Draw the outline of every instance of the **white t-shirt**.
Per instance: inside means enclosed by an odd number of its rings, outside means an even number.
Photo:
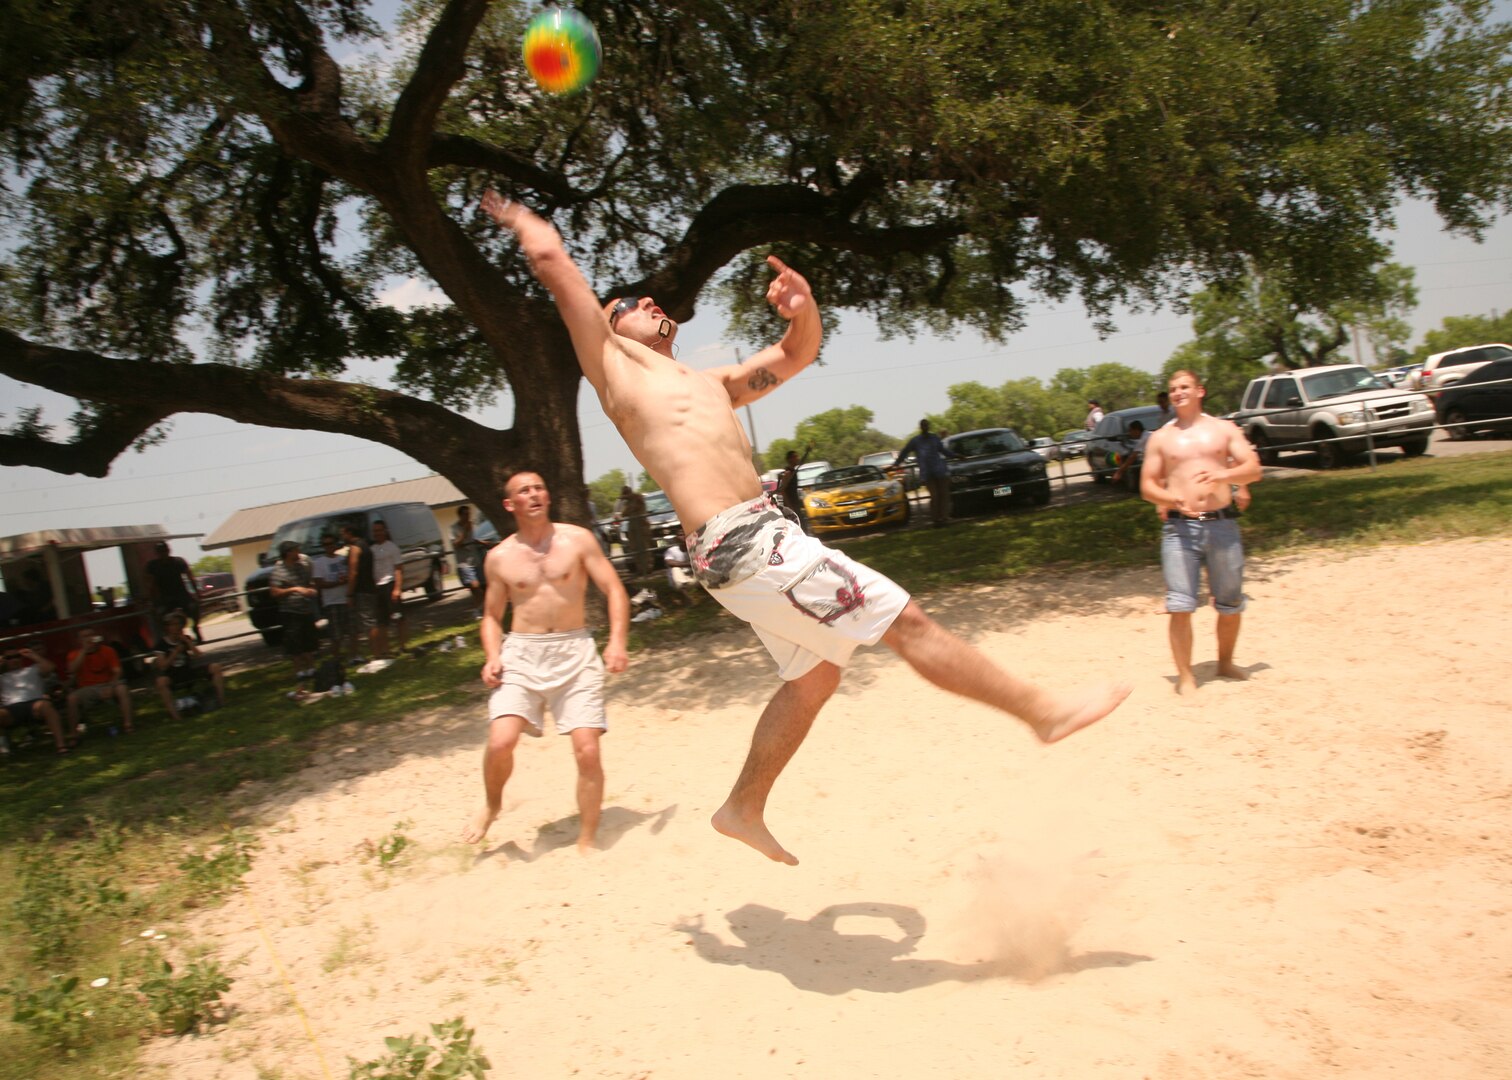
[[[373,562],[373,577],[376,585],[391,585],[394,579],[395,571],[402,559],[402,550],[391,540],[370,545]]]
[[[46,695],[40,667],[34,663],[16,670],[0,673],[0,704],[9,705],[22,703],[39,699]]]
[[[349,567],[349,558],[347,552],[342,554],[329,556],[323,554],[312,557],[312,570],[316,578],[341,583],[333,587],[325,587],[321,589],[320,598],[323,605],[330,606],[347,603],[346,581]]]

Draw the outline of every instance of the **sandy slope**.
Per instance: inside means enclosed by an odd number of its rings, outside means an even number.
[[[927,686],[883,649],[862,654],[775,794],[769,823],[804,864],[782,868],[713,833],[705,823],[732,780],[772,674],[745,630],[643,658],[614,683],[604,852],[585,860],[574,849],[573,767],[565,739],[527,740],[501,818],[480,855],[452,841],[477,801],[482,710],[416,717],[404,730],[356,731],[265,808],[265,844],[242,894],[188,929],[234,966],[233,1022],[208,1036],[157,1044],[152,1057],[170,1077],[346,1076],[346,1057],[376,1058],[384,1038],[464,1015],[501,1077],[721,1078],[1506,1076],[1512,1012],[1512,719],[1506,639],[1512,540],[1300,556],[1254,564],[1240,661],[1254,671],[1250,683],[1207,682],[1191,707],[1175,699],[1153,572],[955,591],[926,600],[937,617],[1019,672],[1059,686],[1104,676],[1133,679],[1136,693],[1110,720],[1054,748],[1038,748],[1023,730]],[[397,829],[418,843],[388,872],[364,849]],[[1211,614],[1199,615],[1199,678],[1211,674]]]

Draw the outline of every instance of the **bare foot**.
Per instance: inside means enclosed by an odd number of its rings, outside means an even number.
[[[1179,678],[1176,690],[1179,696],[1185,697],[1189,697],[1196,694],[1197,688],[1197,684],[1194,676],[1188,675]]]
[[[1058,701],[1039,722],[1030,722],[1040,740],[1047,744],[1059,741],[1099,720],[1118,707],[1133,689],[1129,684],[1116,684],[1087,692],[1081,696]]]
[[[1227,663],[1219,663],[1217,673],[1220,677],[1241,681],[1247,681],[1249,677],[1248,672],[1234,664],[1231,662]]]
[[[463,843],[472,844],[480,842],[486,835],[491,825],[499,813],[499,808],[485,805],[465,828],[462,834]]]
[[[584,836],[580,835],[576,845],[579,854],[585,855],[597,852],[599,847],[594,836]]]
[[[783,848],[770,833],[760,817],[747,821],[727,804],[713,815],[711,823],[717,832],[745,843],[774,861],[790,865],[798,865],[798,859]]]

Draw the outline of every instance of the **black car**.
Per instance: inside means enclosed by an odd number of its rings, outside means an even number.
[[[986,509],[1012,502],[1028,502],[1042,506],[1050,501],[1051,491],[1045,460],[1011,429],[995,428],[959,433],[944,439],[946,448],[952,456],[948,462],[953,510]]]
[[[1444,425],[1450,438],[1456,440],[1470,439],[1485,431],[1512,431],[1512,359],[1501,359],[1483,365],[1456,382],[1451,383],[1442,390],[1431,394],[1439,423]]]

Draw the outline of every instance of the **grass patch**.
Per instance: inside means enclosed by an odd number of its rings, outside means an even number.
[[[9,1019],[0,1077],[54,1078],[128,1074],[140,1039],[216,1023],[219,999],[232,976],[201,956],[173,930],[189,911],[220,902],[255,862],[257,846],[239,789],[250,781],[278,782],[301,770],[332,727],[371,728],[406,719],[418,709],[468,706],[482,654],[474,647],[426,654],[357,681],[357,694],[301,706],[286,699],[287,668],[279,663],[231,677],[226,709],[178,723],[168,721],[155,701],[139,703],[137,734],[114,739],[93,735],[71,756],[17,755],[0,769],[0,948],[0,1027]],[[1395,461],[1375,473],[1364,468],[1260,484],[1243,528],[1252,556],[1327,546],[1406,543],[1512,534],[1512,453]],[[970,519],[954,527],[859,537],[838,545],[914,592],[1056,570],[1080,573],[1157,564],[1159,522],[1149,505],[1131,498]],[[655,621],[632,625],[631,651],[648,650],[739,625],[699,589]],[[432,1048],[415,1039],[389,1042],[391,1060],[358,1065],[368,1075],[427,1060]],[[381,870],[402,863],[413,845],[401,821],[367,853]],[[466,1029],[457,1021],[434,1030],[458,1063],[475,1064]],[[322,961],[328,972],[360,961],[362,934],[353,930]],[[417,635],[420,646],[473,630],[470,622]]]

